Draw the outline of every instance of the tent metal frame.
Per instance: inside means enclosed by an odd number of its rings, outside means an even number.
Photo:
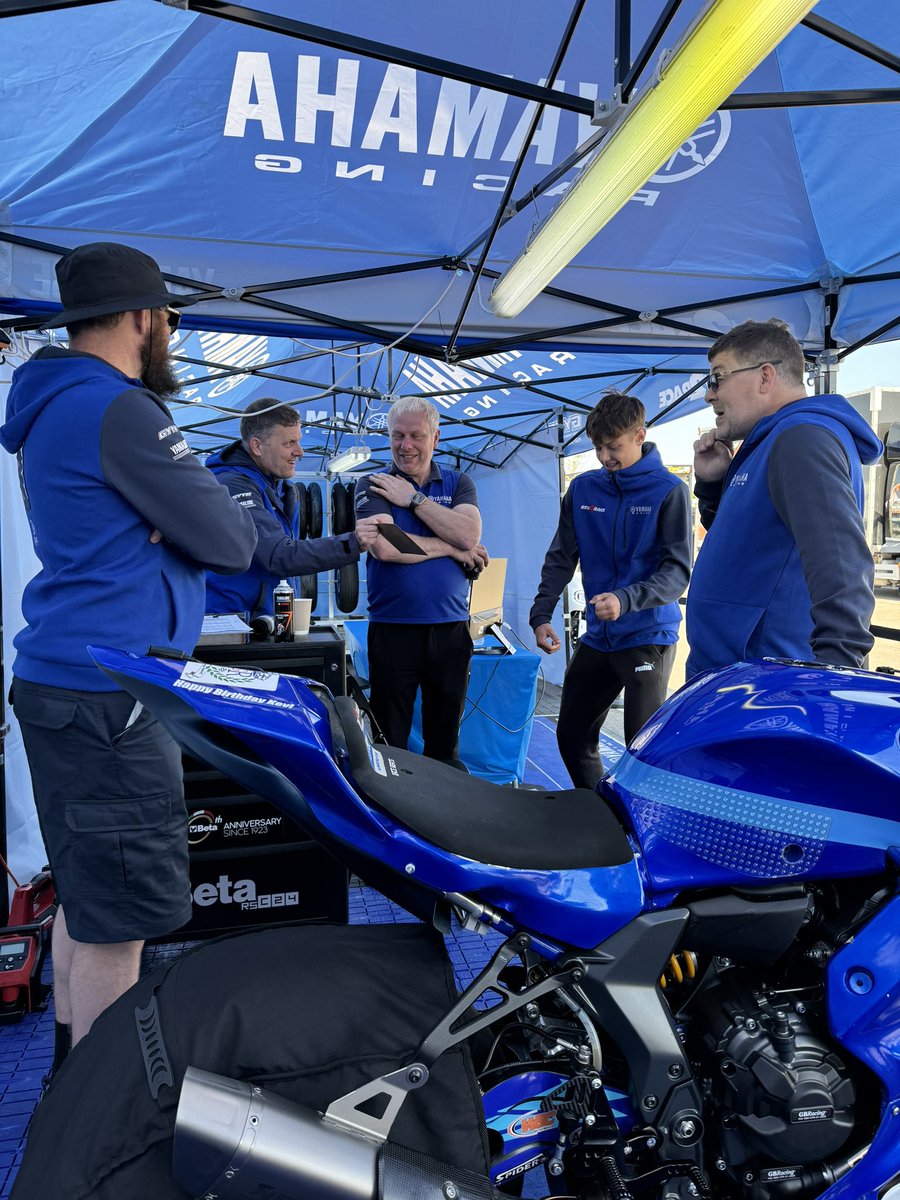
[[[838,348],[832,329],[842,289],[900,278],[900,271],[775,287],[723,297],[711,295],[691,303],[643,312],[604,299],[549,286],[542,293],[598,314],[588,319],[480,341],[462,337],[466,314],[480,281],[499,276],[486,263],[496,232],[596,148],[606,132],[601,128],[520,197],[512,196],[531,140],[546,106],[596,118],[604,105],[552,87],[582,14],[585,0],[574,0],[543,86],[456,62],[222,0],[158,0],[165,5],[386,62],[396,63],[527,101],[534,106],[529,128],[490,225],[455,256],[421,259],[298,279],[277,280],[225,291],[167,273],[168,282],[191,289],[191,300],[235,299],[260,309],[260,319],[205,319],[201,327],[239,332],[275,332],[288,337],[301,330],[308,336],[330,339],[347,336],[449,363],[461,363],[508,388],[521,388],[575,411],[585,408],[534,385],[490,375],[471,360],[513,349],[568,345],[566,339],[639,321],[696,337],[694,347],[670,347],[672,353],[702,351],[718,332],[677,319],[682,314],[715,305],[720,308],[749,301],[806,292],[822,294],[824,335],[820,364],[825,380],[845,356],[900,327],[900,315],[846,347]],[[396,336],[391,330],[282,301],[272,293],[434,269],[468,272],[470,278],[450,334],[443,346],[431,337]],[[668,0],[649,34],[632,54],[632,0],[615,0],[614,35],[616,102],[628,104],[684,0]],[[767,93],[735,93],[721,107],[734,110],[900,102],[900,87]],[[812,13],[800,23],[809,30],[900,75],[900,56]],[[111,0],[0,0],[0,18],[84,7]],[[0,241],[62,255],[68,249],[0,230]],[[233,371],[309,387],[311,382],[275,374],[270,367],[303,360],[298,356],[256,371]],[[13,329],[37,328],[49,307],[32,305],[25,318],[7,323]],[[664,353],[667,348],[627,347],[631,353]],[[220,364],[209,364],[208,380],[225,375]],[[266,311],[282,319],[267,329],[263,316]],[[456,417],[453,422],[479,431],[481,425]],[[299,329],[284,326],[284,316],[297,318]],[[353,388],[342,387],[334,394],[355,395]],[[347,431],[334,426],[335,436]],[[586,349],[580,341],[571,348]],[[468,261],[478,251],[477,263]]]

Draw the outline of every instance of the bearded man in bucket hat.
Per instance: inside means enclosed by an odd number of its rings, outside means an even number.
[[[17,636],[12,699],[31,770],[36,806],[61,908],[54,923],[53,946],[58,1066],[68,1044],[83,1037],[98,1014],[137,980],[144,939],[171,933],[190,918],[187,829],[179,749],[156,720],[94,665],[86,647],[102,642],[143,655],[151,644],[193,651],[204,613],[205,570],[240,573],[249,565],[257,537],[250,517],[192,454],[162,399],[178,391],[167,348],[179,316],[158,266],[151,257],[125,245],[95,242],[67,252],[56,266],[63,311],[45,325],[68,327],[69,348],[46,346],[14,372],[0,443],[18,458],[23,497],[41,569],[25,589],[22,608],[26,624]]]

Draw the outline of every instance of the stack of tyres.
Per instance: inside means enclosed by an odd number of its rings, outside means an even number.
[[[355,482],[344,484],[338,480],[332,487],[331,496],[332,531],[337,534],[351,531],[355,525],[354,507],[355,503]],[[335,571],[335,592],[337,608],[344,613],[352,613],[357,607],[359,600],[359,574],[358,565],[355,561]]]
[[[322,536],[323,514],[322,487],[314,482],[307,485],[297,481],[295,485],[298,497],[299,519],[299,533],[301,538],[317,538]],[[316,573],[301,575],[300,597],[312,600],[311,611],[315,611],[318,601],[318,582]]]

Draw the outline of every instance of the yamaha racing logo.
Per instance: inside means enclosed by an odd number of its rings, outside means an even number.
[[[254,170],[284,177],[324,171],[341,187],[377,186],[402,169],[406,186],[423,190],[439,187],[454,158],[473,160],[485,167],[471,178],[472,191],[504,192],[528,132],[534,107],[532,102],[444,77],[436,83],[410,66],[345,57],[304,54],[277,56],[262,51],[240,50],[236,55],[222,129],[223,137],[245,140]],[[713,163],[727,144],[732,122],[728,112],[714,112],[632,199],[652,208],[663,187],[689,178]],[[539,121],[528,149],[536,166],[551,166],[594,133],[590,114],[547,109]],[[591,101],[599,99],[595,80],[560,80],[553,86]],[[576,166],[544,194],[550,199],[565,193],[580,176]]]

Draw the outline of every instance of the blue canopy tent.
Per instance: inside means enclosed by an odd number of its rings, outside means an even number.
[[[595,99],[633,96],[700,7],[701,0],[578,1],[571,12],[533,0],[463,1],[444,8],[396,0],[362,9],[350,0],[308,0],[300,22],[289,0],[242,6],[215,0],[119,0],[115,5],[56,0],[6,0],[1,5],[7,77],[0,189],[0,303],[9,312],[38,314],[54,304],[52,261],[59,248],[98,238],[121,238],[150,251],[187,290],[209,296],[191,318],[205,328],[244,326],[377,341],[454,362],[536,343],[638,351],[699,347],[736,320],[778,310],[813,353],[889,336],[897,326],[898,232],[890,216],[897,185],[899,25],[877,0],[823,0],[519,319],[504,323],[482,303],[490,280],[518,253],[529,231],[579,173],[585,149],[603,133],[591,124]]]
[[[3,159],[0,163],[0,312],[31,328],[58,306],[52,267],[61,251],[88,240],[122,240],[153,254],[174,286],[193,299],[177,349],[188,385],[176,413],[200,450],[235,434],[233,411],[260,394],[295,402],[308,426],[305,438],[313,467],[362,438],[377,462],[384,457],[383,416],[392,395],[430,394],[442,411],[442,449],[475,473],[501,541],[514,545],[522,607],[554,521],[558,455],[579,447],[584,413],[608,383],[639,391],[653,417],[701,405],[705,349],[719,332],[746,318],[779,315],[791,323],[824,387],[841,355],[864,343],[895,337],[900,324],[900,232],[894,214],[898,183],[900,27],[878,0],[824,0],[519,317],[502,322],[485,305],[489,288],[603,140],[594,104],[635,97],[705,0],[577,0],[564,8],[533,0],[460,1],[449,7],[394,0],[364,7],[349,0],[306,0],[264,0],[243,6],[218,0],[0,0],[5,70]]]
[[[895,294],[900,276],[896,223],[890,220],[900,174],[897,158],[900,31],[874,0],[824,0],[519,318],[504,322],[485,307],[486,292],[557,198],[571,186],[604,132],[592,123],[597,102],[633,99],[706,0],[576,0],[570,12],[537,2],[469,0],[424,14],[413,0],[394,0],[363,10],[349,0],[312,0],[301,9],[286,0],[240,6],[216,0],[119,0],[115,5],[68,0],[1,0],[8,77],[0,184],[0,311],[37,317],[54,308],[53,262],[60,250],[86,240],[123,239],[155,255],[174,284],[203,299],[186,317],[196,329],[354,341],[370,363],[373,344],[392,345],[400,354],[441,359],[445,377],[466,370],[466,385],[478,391],[509,355],[538,346],[580,353],[577,377],[548,396],[528,387],[495,411],[560,407],[585,395],[583,374],[614,382],[631,366],[673,368],[676,351],[696,352],[674,375],[695,375],[711,338],[740,319],[778,312],[825,367],[856,345],[893,335],[900,320]],[[481,449],[456,398],[444,439]],[[284,346],[268,356],[287,366]]]
[[[607,386],[639,394],[651,416],[663,418],[683,397],[702,401],[705,357],[701,351],[666,355],[650,365],[642,355],[620,353],[606,360],[586,350],[519,350],[453,363],[357,343],[321,342],[218,331],[179,331],[171,348],[183,389],[171,408],[198,453],[213,449],[238,436],[238,416],[250,401],[264,396],[296,407],[304,427],[304,470],[324,474],[330,459],[351,445],[363,445],[371,456],[370,470],[390,460],[386,431],[387,413],[393,396],[412,393],[431,400],[441,413],[441,441],[437,453],[464,468],[502,468],[523,444],[562,454],[590,448],[583,434],[584,418]]]

